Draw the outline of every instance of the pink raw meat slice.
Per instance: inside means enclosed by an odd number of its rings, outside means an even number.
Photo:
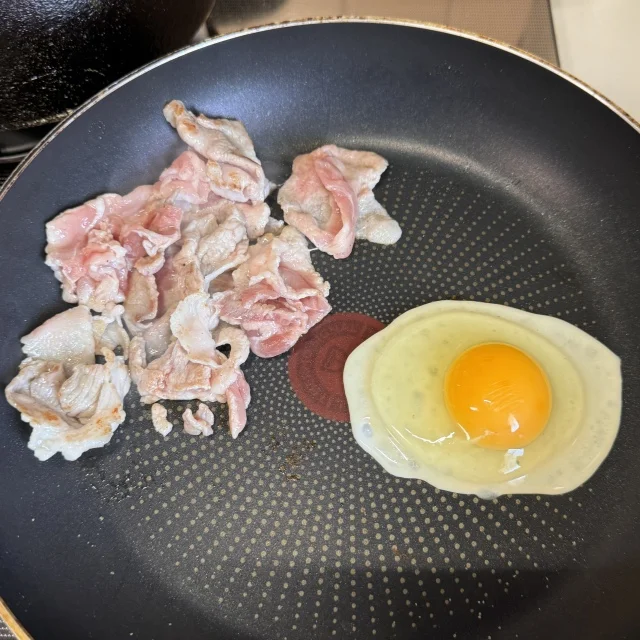
[[[120,242],[126,250],[129,264],[148,274],[154,273],[161,268],[164,260],[153,260],[158,254],[163,258],[165,250],[180,239],[180,226],[182,218],[182,210],[175,206],[161,202],[157,202],[149,205],[134,215],[120,221],[118,236]]]
[[[223,216],[217,217],[221,212],[209,207],[203,209],[184,226],[183,237],[186,241],[197,242],[195,251],[206,286],[221,274],[234,268],[246,260],[249,243],[245,218],[242,212],[233,203],[229,203],[233,207]]]
[[[125,294],[128,271],[126,252],[112,230],[111,218],[122,219],[135,215],[143,209],[151,195],[152,187],[140,186],[124,197],[114,194],[105,194],[80,206],[62,212],[46,225],[47,243],[46,250],[46,264],[52,268],[56,277],[62,284],[63,299],[68,302],[86,304],[96,311],[103,311],[108,304],[122,302]]]
[[[307,245],[303,236],[293,228],[285,226],[280,236],[266,235],[259,239],[256,245],[249,247],[249,259],[233,272],[234,289],[213,295],[220,309],[220,318],[228,323],[241,326],[249,338],[252,351],[260,357],[272,357],[287,351],[305,333],[328,313],[331,308],[326,299],[330,287],[315,271],[311,262]]]
[[[229,421],[231,434],[235,438],[242,430],[246,423],[246,408],[250,401],[250,391],[240,367],[246,360],[249,354],[249,341],[241,330],[227,325],[217,329],[214,334],[215,342],[214,346],[230,345],[231,349],[228,357],[214,348],[211,354],[214,358],[207,365],[192,360],[191,355],[182,346],[179,340],[171,342],[164,354],[147,365],[145,340],[139,336],[133,339],[130,346],[130,366],[132,378],[136,383],[144,403],[155,403],[158,399],[181,400],[191,400],[196,399],[206,402],[229,402]]]
[[[222,119],[211,119],[202,115],[196,116],[185,108],[182,102],[173,100],[164,107],[165,118],[176,130],[181,139],[199,154],[208,160],[206,169],[213,191],[221,197],[238,202],[247,202],[256,203],[264,201],[272,186],[265,176],[261,164],[256,155],[253,144],[243,124],[238,121]]]
[[[164,266],[156,275],[156,281],[159,294],[159,301],[158,314],[162,315],[169,310],[173,309],[179,302],[191,294],[204,291],[205,285],[198,258],[196,254],[197,246],[197,241],[187,238],[180,249],[174,253],[175,246],[168,252]]]
[[[206,164],[198,155],[191,150],[187,150],[175,159],[169,167],[162,172],[158,181],[153,187],[155,196],[186,208],[190,205],[206,203],[211,191],[211,184],[206,174]]]
[[[124,305],[124,319],[128,329],[133,335],[137,335],[143,331],[148,327],[148,322],[156,318],[158,309],[158,292],[154,275],[145,275],[134,269],[131,274],[129,281],[128,293]]]
[[[234,202],[226,199],[214,196],[209,198],[207,205],[203,210],[209,213],[213,213],[218,223],[221,224],[227,219],[235,215],[240,215],[243,217],[247,231],[247,235],[250,240],[254,240],[263,235],[266,227],[271,222],[269,206],[263,202],[255,204]],[[202,211],[200,213],[196,215],[202,215]]]
[[[278,201],[284,212],[285,221],[303,233],[321,250],[337,258],[349,257],[356,237],[383,244],[394,244],[401,236],[400,227],[376,200],[372,190],[387,166],[386,160],[373,152],[346,150],[333,145],[325,145],[308,154],[298,156],[293,163],[292,175],[279,190]]]
[[[198,435],[209,436],[213,434],[214,415],[207,405],[200,403],[195,415],[189,407],[183,413],[183,419],[184,431],[191,435]]]
[[[182,211],[179,207],[152,198],[154,188],[142,185],[126,196],[106,194],[75,208],[63,212],[47,224],[47,263],[62,284],[63,299],[69,302],[80,302],[99,312],[125,300],[130,272],[135,266],[143,275],[151,275],[163,267],[165,250],[179,239]]]

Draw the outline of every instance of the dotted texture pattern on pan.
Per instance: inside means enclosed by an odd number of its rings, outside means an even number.
[[[247,430],[234,442],[225,431],[226,408],[218,410],[217,422],[222,425],[210,440],[187,436],[181,429],[182,402],[168,405],[174,431],[165,440],[152,430],[149,408],[140,404],[135,396],[129,407],[129,417],[104,454],[80,460],[89,483],[106,503],[105,513],[117,511],[136,551],[173,582],[182,595],[250,634],[253,628],[277,628],[280,639],[382,636],[430,631],[450,637],[466,637],[460,630],[501,629],[494,612],[514,610],[525,597],[529,608],[550,588],[554,571],[571,565],[581,551],[582,499],[592,490],[588,486],[571,495],[551,498],[540,496],[506,497],[491,501],[441,492],[422,482],[395,478],[385,473],[352,439],[349,425],[325,420],[307,410],[290,389],[286,355],[268,360],[251,357],[245,370],[253,395]],[[358,241],[351,259],[339,261],[314,251],[315,266],[332,284],[330,300],[335,311],[357,311],[388,323],[407,309],[435,299],[456,298],[496,302],[561,317],[589,331],[594,327],[578,278],[532,221],[516,214],[510,202],[471,184],[463,185],[445,171],[391,166],[376,193],[403,227],[403,237],[396,247],[383,247]]]

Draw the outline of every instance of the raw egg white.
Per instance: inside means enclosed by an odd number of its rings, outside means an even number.
[[[392,475],[422,479],[442,490],[493,497],[507,493],[561,494],[577,488],[593,474],[613,446],[620,422],[622,385],[619,358],[591,336],[562,320],[499,305],[473,302],[440,301],[413,308],[359,346],[348,358],[343,375],[353,433],[356,441]]]

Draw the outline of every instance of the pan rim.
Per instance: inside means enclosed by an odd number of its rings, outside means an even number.
[[[196,51],[230,40],[262,32],[293,27],[327,24],[378,24],[407,27],[443,33],[478,42],[504,51],[533,63],[569,82],[603,104],[640,134],[640,123],[613,101],[584,81],[535,55],[504,42],[469,31],[426,21],[369,16],[365,17],[353,16],[341,16],[326,18],[313,18],[262,25],[214,37],[195,44],[189,45],[138,68],[109,85],[79,106],[48,133],[20,163],[0,190],[0,203],[20,176],[38,154],[68,126],[93,106],[118,89],[148,72],[165,64]]]

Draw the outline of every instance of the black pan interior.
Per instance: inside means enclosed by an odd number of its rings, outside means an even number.
[[[400,244],[390,248],[358,243],[352,258],[342,262],[314,253],[315,266],[331,281],[334,310],[364,312],[386,323],[410,307],[441,298],[487,300],[561,317],[588,331],[622,356],[625,387],[623,424],[612,454],[587,485],[566,496],[508,496],[492,501],[438,492],[423,482],[391,478],[355,445],[347,425],[323,420],[304,409],[288,386],[285,356],[270,360],[251,359],[246,372],[254,393],[246,432],[234,443],[222,429],[205,441],[176,431],[164,441],[151,428],[149,413],[131,393],[128,419],[109,446],[70,464],[58,459],[39,464],[26,447],[28,429],[5,402],[0,403],[0,593],[36,638],[220,638],[439,637],[443,638],[638,637],[640,617],[636,594],[640,576],[639,396],[638,380],[640,136],[628,122],[584,90],[540,65],[479,41],[423,28],[388,24],[328,23],[266,30],[205,46],[151,69],[103,97],[39,150],[0,202],[3,229],[0,258],[1,380],[6,385],[20,360],[19,337],[62,306],[56,281],[43,262],[44,222],[60,210],[104,191],[123,192],[154,177],[182,148],[160,113],[165,102],[178,97],[200,112],[243,119],[272,180],[283,181],[295,155],[326,142],[378,151],[391,161],[377,193],[405,230]]]

